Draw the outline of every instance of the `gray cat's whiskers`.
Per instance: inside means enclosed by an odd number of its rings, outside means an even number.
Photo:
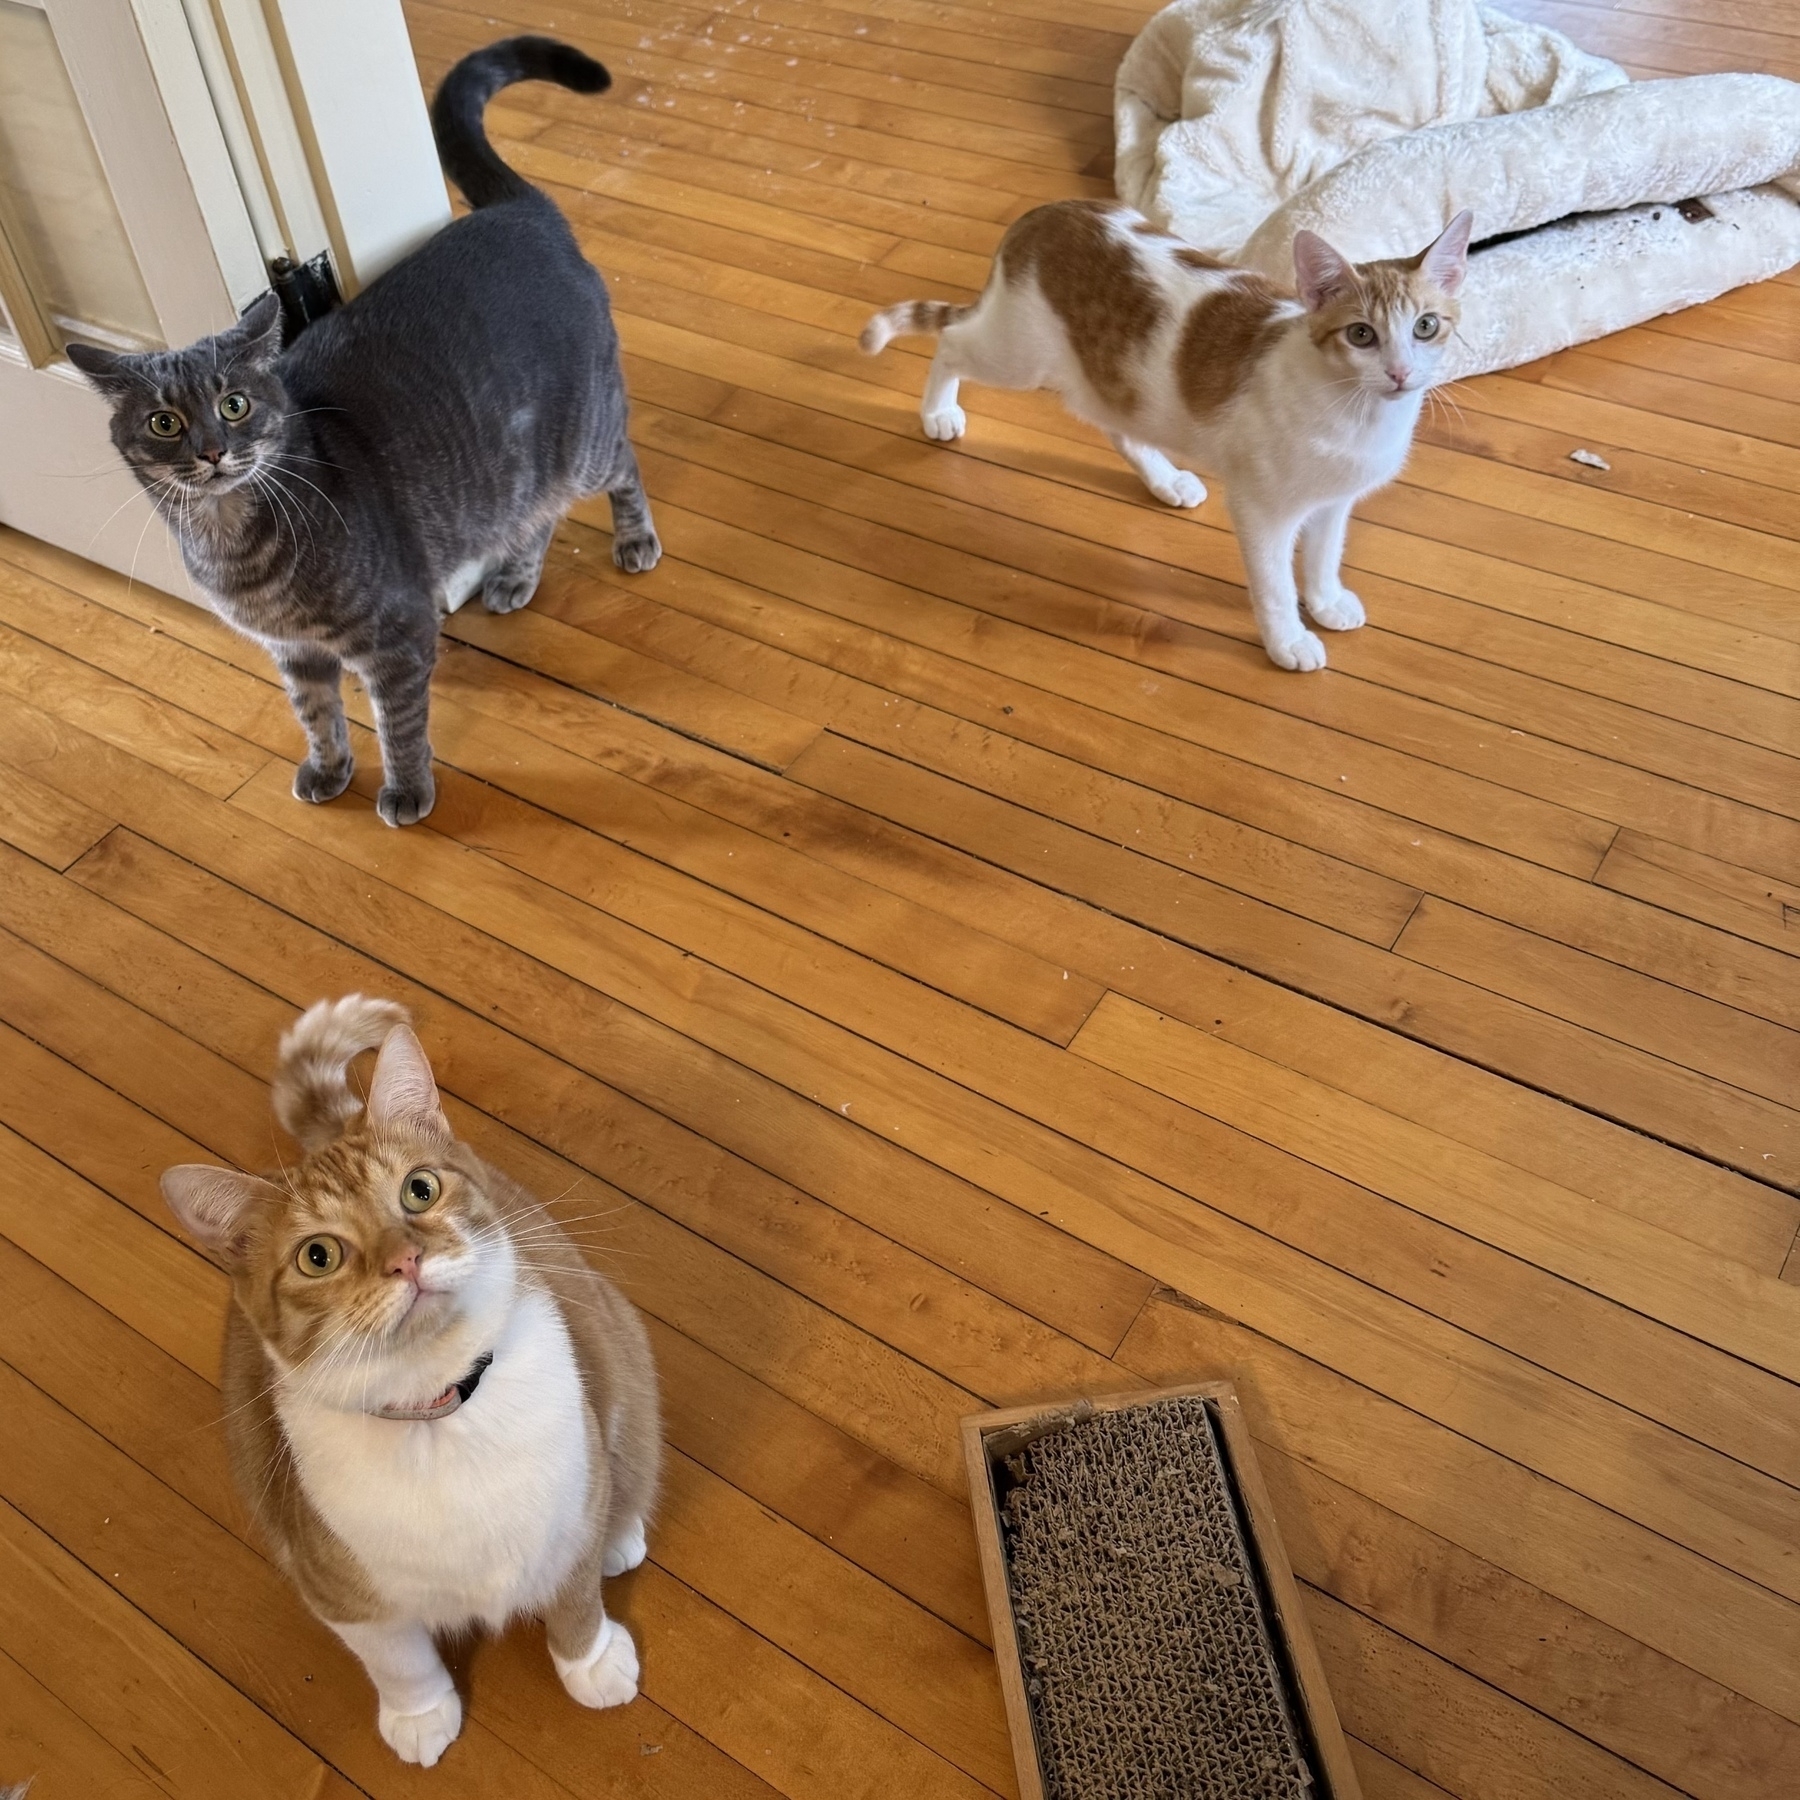
[[[292,459],[289,453],[281,451],[270,451],[265,453],[265,468],[268,463],[282,465],[279,472],[291,480],[299,481],[318,495],[325,503],[347,536],[350,528],[342,513],[322,487],[297,470],[284,467]],[[323,467],[336,466],[316,458],[297,459],[318,463]],[[275,476],[278,471],[270,470],[271,476]]]

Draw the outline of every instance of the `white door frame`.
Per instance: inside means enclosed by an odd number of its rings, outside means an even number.
[[[270,263],[283,256],[302,264],[325,255],[341,292],[349,297],[447,222],[450,210],[399,0],[22,0],[47,14],[167,344],[179,346],[225,327],[270,285]],[[12,320],[20,348],[0,344],[0,409],[8,423],[0,451],[0,521],[192,598],[173,546],[109,444],[106,408],[66,361],[47,321],[28,316]],[[0,290],[19,293],[0,256]]]

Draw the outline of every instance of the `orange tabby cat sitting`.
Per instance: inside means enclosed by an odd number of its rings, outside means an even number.
[[[232,1275],[223,1380],[233,1470],[261,1532],[310,1607],[362,1660],[379,1693],[379,1731],[402,1760],[432,1766],[459,1733],[462,1704],[432,1636],[537,1613],[546,1619],[551,1658],[569,1694],[588,1707],[614,1706],[634,1697],[639,1665],[630,1635],[604,1612],[602,1580],[642,1562],[660,1455],[656,1382],[648,1342],[635,1313],[538,1202],[455,1139],[422,1049],[397,1005],[353,996],[311,1008],[282,1039],[274,1088],[276,1114],[308,1153],[281,1184],[219,1168],[184,1164],[163,1175],[163,1193],[182,1224],[223,1257]],[[346,1071],[357,1053],[381,1046],[365,1110],[350,1091]]]
[[[874,355],[899,333],[939,334],[920,409],[927,437],[950,441],[966,430],[956,393],[963,378],[1007,388],[1051,388],[1076,415],[1100,426],[1158,499],[1177,507],[1198,506],[1207,490],[1182,464],[1192,462],[1224,478],[1258,627],[1268,657],[1285,670],[1317,670],[1327,663],[1324,646],[1300,615],[1333,632],[1362,625],[1363,605],[1340,581],[1340,565],[1350,511],[1358,498],[1394,479],[1405,462],[1423,398],[1457,322],[1473,217],[1465,210],[1419,256],[1353,265],[1312,232],[1299,232],[1294,245],[1298,298],[1283,295],[1259,274],[1222,267],[1119,203],[1069,201],[1036,208],[1009,227],[982,295],[972,307],[910,301],[875,316],[862,333],[861,348]]]

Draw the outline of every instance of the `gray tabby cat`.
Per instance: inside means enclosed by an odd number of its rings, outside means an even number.
[[[579,51],[543,37],[506,39],[464,59],[447,75],[432,105],[433,127],[444,168],[474,208],[340,309],[309,326],[283,354],[277,300],[265,295],[233,328],[185,349],[125,356],[72,343],[68,354],[113,405],[112,440],[175,532],[189,573],[225,620],[269,649],[310,745],[293,783],[297,798],[322,803],[344,792],[354,769],[339,689],[345,665],[364,683],[375,714],[385,768],[377,810],[394,827],[421,820],[435,802],[427,712],[441,616],[478,590],[488,611],[506,613],[530,601],[557,521],[576,500],[604,491],[613,509],[615,562],[630,573],[651,569],[662,554],[627,431],[627,405],[606,289],[553,202],[502,163],[483,132],[483,107],[505,85],[532,78],[595,94],[611,85],[606,69]]]

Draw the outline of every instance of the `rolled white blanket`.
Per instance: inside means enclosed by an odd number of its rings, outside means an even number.
[[[1411,253],[1465,205],[1476,216],[1479,246],[1470,264],[1462,324],[1446,378],[1513,365],[1771,275],[1800,261],[1800,85],[1764,74],[1723,74],[1639,83],[1560,36],[1465,0],[1179,0],[1147,25],[1119,69],[1117,183],[1122,198],[1211,254],[1290,280],[1294,234],[1310,228],[1356,260]],[[1675,203],[1705,196],[1708,214],[1685,218]]]

